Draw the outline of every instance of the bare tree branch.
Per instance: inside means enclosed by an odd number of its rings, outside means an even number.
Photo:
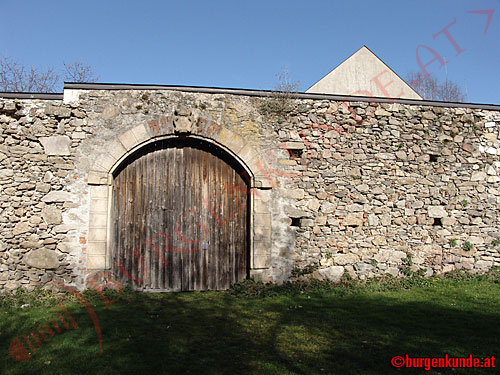
[[[448,80],[446,80],[440,87],[439,96],[444,99],[441,100],[447,101],[462,102],[466,100],[466,95],[462,91],[461,87],[457,84]]]
[[[6,56],[0,56],[0,91],[9,92],[55,92],[61,83],[60,77],[58,73],[54,68],[50,67],[45,70],[38,69],[32,66],[27,66],[18,61]],[[76,82],[95,82],[99,79],[95,74],[90,66],[78,61],[71,63],[64,63],[64,71],[62,72],[65,80]]]
[[[89,83],[96,82],[99,78],[94,72],[90,66],[85,64],[80,61],[76,61],[70,64],[64,63],[65,71],[65,80],[73,82],[87,82]]]
[[[432,75],[426,77],[420,72],[412,72],[407,75],[407,79],[412,87],[426,100],[436,100],[452,102],[462,102],[466,100],[466,96],[459,85],[447,79],[442,83],[439,83],[437,79]]]
[[[52,68],[42,71],[35,68],[33,66],[27,67],[17,61],[5,56],[0,56],[0,91],[23,92],[54,92],[59,79],[58,75]]]

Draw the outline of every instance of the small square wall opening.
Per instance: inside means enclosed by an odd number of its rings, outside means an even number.
[[[429,154],[429,161],[432,162],[437,162],[438,160],[438,155],[434,154]]]
[[[302,157],[303,151],[302,149],[287,149],[288,152],[290,157],[293,159],[300,159]]]
[[[433,225],[434,226],[442,226],[442,222],[441,218],[434,218]]]
[[[299,218],[291,218],[291,226],[298,227],[300,227],[300,223],[301,219]]]

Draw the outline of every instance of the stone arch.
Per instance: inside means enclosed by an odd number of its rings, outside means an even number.
[[[121,134],[114,140],[104,146],[105,151],[98,155],[89,173],[88,180],[88,184],[109,184],[108,180],[113,171],[117,168],[121,161],[141,147],[149,143],[168,138],[180,136],[174,133],[159,135],[152,134],[146,125],[139,125]],[[253,145],[247,142],[238,134],[226,128],[222,128],[214,136],[210,137],[203,135],[183,133],[183,136],[194,137],[215,144],[223,149],[230,154],[243,165],[251,177],[251,188],[271,188],[274,184],[274,180],[266,161]]]
[[[250,221],[249,225],[250,249],[250,276],[260,273],[269,266],[271,239],[270,189],[275,185],[275,181],[266,162],[255,146],[245,141],[243,137],[231,130],[211,124],[213,129],[217,130],[208,134],[191,133],[191,126],[178,129],[173,128],[164,133],[157,131],[162,119],[158,121],[138,125],[124,132],[103,146],[103,152],[96,157],[95,161],[88,174],[89,194],[90,201],[89,208],[88,252],[87,270],[92,271],[110,269],[111,238],[110,234],[113,173],[127,157],[149,143],[169,138],[188,137],[202,140],[216,145],[231,155],[247,172],[250,177]]]

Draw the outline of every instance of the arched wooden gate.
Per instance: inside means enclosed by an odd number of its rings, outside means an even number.
[[[230,285],[247,277],[248,269],[248,225],[249,211],[248,177],[242,168],[223,150],[207,142],[189,139],[150,143],[128,158],[114,174],[112,211],[113,233],[111,267],[115,278],[139,290],[160,291],[216,290],[227,289]]]

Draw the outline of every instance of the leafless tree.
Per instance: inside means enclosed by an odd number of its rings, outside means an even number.
[[[437,100],[438,90],[438,83],[436,79],[430,77],[424,78],[424,74],[420,72],[412,72],[408,74],[407,79],[414,90],[418,92],[420,96],[427,100]]]
[[[443,101],[463,102],[467,100],[466,94],[464,94],[461,87],[457,84],[453,82],[446,79],[446,81],[440,85],[440,96]]]
[[[44,69],[37,68],[33,66],[28,66],[18,61],[6,56],[0,56],[0,91],[9,92],[56,92],[61,83],[60,80],[60,75],[57,70],[51,67]],[[73,82],[96,82],[98,78],[95,74],[90,66],[78,61],[71,63],[64,63],[64,71],[61,73],[65,80]]]
[[[54,92],[59,79],[58,75],[53,68],[49,68],[43,71],[32,66],[30,67],[24,65],[17,61],[5,56],[0,56],[0,91],[21,92]]]
[[[431,75],[426,76],[421,72],[412,72],[407,75],[407,79],[411,86],[426,100],[437,100],[451,102],[462,102],[466,100],[466,96],[459,85],[446,78],[444,82],[440,83],[435,76]]]
[[[80,61],[76,61],[72,63],[64,63],[65,73],[65,80],[73,82],[89,82],[89,83],[97,81],[99,77],[95,74],[92,68],[88,65]]]

